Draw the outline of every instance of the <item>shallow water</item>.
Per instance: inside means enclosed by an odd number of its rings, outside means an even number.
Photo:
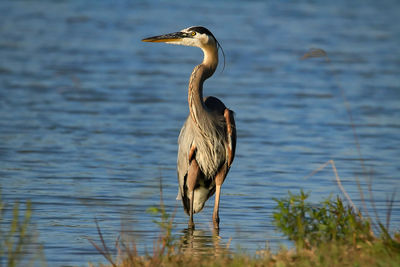
[[[341,194],[330,166],[310,178],[304,178],[328,160],[334,160],[344,187],[357,205],[362,207],[355,177],[359,178],[365,191],[367,186],[345,104],[350,106],[366,170],[371,173],[374,198],[382,220],[386,215],[386,197],[399,187],[400,131],[400,25],[398,21],[400,6],[396,1],[338,1],[333,2],[279,4],[260,1],[233,1],[228,4],[209,1],[190,1],[185,4],[175,1],[149,3],[145,1],[112,3],[107,1],[85,2],[53,1],[2,1],[0,24],[0,182],[4,203],[33,200],[33,219],[49,266],[85,265],[89,262],[105,262],[86,238],[98,239],[95,224],[96,217],[110,247],[123,228],[133,235],[140,252],[151,251],[159,229],[146,209],[159,204],[159,184],[162,177],[163,198],[168,212],[173,213],[176,207],[174,235],[185,240],[187,217],[175,198],[177,191],[176,171],[177,137],[188,112],[186,100],[188,78],[194,66],[200,62],[202,55],[199,49],[139,42],[142,38],[175,31],[193,25],[204,25],[211,30],[223,46],[226,57],[225,71],[218,71],[205,85],[205,95],[215,95],[235,111],[238,136],[236,159],[222,190],[221,207],[221,245],[226,245],[231,237],[231,249],[240,248],[252,253],[265,247],[267,240],[274,249],[281,243],[290,245],[273,227],[271,217],[274,205],[273,199],[285,196],[288,190],[296,192],[301,188],[312,193],[312,200],[317,201],[329,195]],[[192,240],[197,251],[213,245],[211,221],[213,203],[212,199],[201,214],[195,214],[196,232]],[[311,48],[321,48],[328,52],[330,64],[321,59],[299,60]],[[397,198],[391,220],[393,229],[399,229],[400,211]]]

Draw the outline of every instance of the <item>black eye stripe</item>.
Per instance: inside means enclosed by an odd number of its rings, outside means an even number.
[[[197,32],[201,34],[205,34],[213,36],[215,38],[213,35],[207,28],[199,26],[194,26],[196,27],[192,27],[187,30],[192,31],[193,31]]]

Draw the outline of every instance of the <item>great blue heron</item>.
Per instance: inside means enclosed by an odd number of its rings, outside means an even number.
[[[209,30],[200,26],[193,26],[177,32],[143,39],[144,42],[163,42],[173,44],[198,47],[202,49],[204,56],[203,62],[195,67],[191,75],[188,88],[188,101],[190,113],[180,132],[178,140],[179,146],[178,150],[177,167],[179,186],[178,199],[182,199],[185,212],[190,216],[188,225],[190,229],[194,229],[193,214],[201,211],[206,201],[215,193],[215,201],[213,215],[214,228],[219,229],[219,204],[221,188],[233,161],[235,155],[236,139],[236,130],[233,112],[227,108],[217,97],[209,96],[203,99],[203,84],[205,80],[212,76],[218,65],[218,51],[220,44]]]

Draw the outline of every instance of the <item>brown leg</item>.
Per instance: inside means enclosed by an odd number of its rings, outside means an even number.
[[[214,228],[218,229],[219,227],[219,203],[220,195],[221,185],[216,185],[215,201],[214,205],[213,218]]]
[[[194,191],[189,191],[190,206],[189,213],[189,217],[188,228],[191,229],[195,229],[195,227],[193,219],[193,209],[194,195]]]
[[[223,166],[218,173],[215,178],[216,186],[215,201],[214,205],[213,218],[214,228],[218,229],[219,227],[219,204],[221,189],[221,187],[223,183],[226,176],[226,172],[227,170],[226,166]]]
[[[187,181],[188,193],[190,202],[189,215],[189,219],[188,228],[190,229],[194,229],[193,215],[194,211],[193,209],[194,197],[194,192],[195,186],[197,182],[197,179],[200,173],[200,170],[196,160],[194,159],[193,159],[190,164],[188,174]]]

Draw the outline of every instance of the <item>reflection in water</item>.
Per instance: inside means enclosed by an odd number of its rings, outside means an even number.
[[[211,233],[207,231],[202,230],[184,229],[180,238],[180,248],[182,252],[189,253],[194,256],[210,255],[219,256],[228,252],[229,252],[229,242],[223,245],[221,236],[219,236],[219,230],[214,229]]]

